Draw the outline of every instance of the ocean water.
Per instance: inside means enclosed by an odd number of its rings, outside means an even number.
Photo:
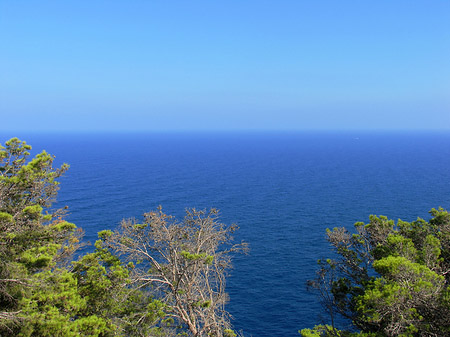
[[[250,244],[250,254],[236,256],[227,283],[230,300],[227,308],[233,316],[234,327],[249,336],[298,336],[298,330],[320,323],[326,318],[315,294],[307,291],[306,281],[314,277],[317,259],[331,255],[325,239],[325,229],[337,226],[352,226],[355,221],[367,221],[370,214],[382,214],[394,219],[415,220],[417,216],[427,218],[430,208],[441,206],[450,210],[450,133],[402,132],[353,132],[280,133],[76,134],[28,134],[2,135],[2,144],[10,136],[18,136],[32,145],[35,152],[45,149],[56,156],[56,164],[67,162],[72,166],[62,181],[57,206],[70,206],[69,220],[86,230],[85,239],[94,243],[98,230],[115,228],[122,218],[137,217],[161,205],[166,213],[182,217],[186,207],[221,209],[221,221],[240,225],[236,240],[244,240]]]

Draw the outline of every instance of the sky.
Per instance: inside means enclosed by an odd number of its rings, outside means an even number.
[[[380,0],[375,1],[295,0],[160,1],[144,0],[88,1],[0,0],[0,131],[200,131],[247,130],[450,130],[450,1]]]

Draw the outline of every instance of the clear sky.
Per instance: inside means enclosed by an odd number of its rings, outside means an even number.
[[[27,130],[121,131],[215,130],[394,129],[450,129],[450,1],[380,0],[375,1],[315,0],[273,0],[137,1],[44,1],[0,0],[0,131]]]

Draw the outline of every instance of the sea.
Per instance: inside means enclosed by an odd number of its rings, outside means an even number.
[[[356,221],[367,221],[371,214],[412,221],[419,217],[429,219],[429,209],[441,206],[450,210],[450,132],[360,131],[324,132],[315,132],[96,133],[28,133],[2,134],[2,144],[11,136],[18,136],[33,146],[33,154],[44,150],[56,156],[55,164],[69,163],[70,169],[62,179],[56,207],[69,206],[68,220],[85,230],[85,241],[94,242],[98,231],[116,228],[123,218],[142,219],[142,214],[162,206],[164,212],[182,218],[186,208],[219,208],[222,222],[240,226],[234,240],[249,243],[249,254],[233,256],[233,268],[227,277],[227,288],[230,298],[227,309],[233,317],[232,325],[246,336],[264,337],[275,336],[299,336],[298,330],[329,322],[316,293],[307,290],[307,281],[315,277],[318,259],[333,256],[325,236],[326,228],[343,227],[351,228]]]

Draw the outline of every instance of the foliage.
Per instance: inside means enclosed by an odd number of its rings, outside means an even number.
[[[111,328],[103,318],[91,314],[83,315],[87,306],[86,299],[82,297],[77,288],[77,282],[72,273],[65,270],[55,270],[37,273],[33,279],[35,283],[28,294],[20,302],[20,306],[24,319],[21,329],[17,336],[23,337],[40,336],[46,336],[50,337],[55,336],[74,336],[86,335],[93,336],[106,335],[106,333],[111,331]]]
[[[119,254],[123,255],[137,265],[133,278],[134,282],[144,288],[149,286],[160,296],[167,307],[169,316],[173,317],[175,323],[186,326],[192,336],[233,336],[234,332],[230,328],[229,318],[224,306],[228,299],[225,289],[225,280],[226,272],[231,266],[230,252],[242,251],[246,249],[246,244],[232,244],[232,233],[236,230],[236,226],[226,226],[218,221],[218,211],[213,209],[208,212],[191,209],[186,211],[186,215],[182,222],[177,222],[174,218],[163,213],[161,208],[156,212],[146,213],[144,223],[140,224],[132,220],[124,220],[119,230],[115,232],[110,232],[105,244]]]
[[[327,231],[328,239],[339,258],[334,260],[319,261],[320,268],[314,281],[310,281],[310,285],[319,291],[327,311],[330,315],[332,324],[328,326],[323,325],[300,331],[304,336],[450,336],[450,258],[450,215],[444,208],[430,210],[432,217],[428,222],[420,218],[412,222],[398,221],[397,223],[384,217],[371,216],[369,224],[355,223],[356,234],[351,234],[344,228],[337,228]],[[340,331],[334,327],[336,315],[347,318],[359,332]]]
[[[137,337],[187,335],[236,337],[235,332],[230,327],[228,315],[224,308],[227,297],[224,291],[226,270],[231,266],[230,252],[244,249],[246,245],[230,245],[235,226],[228,227],[216,221],[217,211],[206,212],[190,210],[182,223],[177,223],[160,211],[147,213],[145,223],[136,225],[133,221],[123,220],[120,231],[101,231],[94,252],[79,256],[78,260],[72,261],[74,252],[80,247],[82,232],[74,225],[64,220],[65,210],[54,210],[50,208],[56,197],[60,177],[69,167],[65,164],[56,169],[52,166],[54,158],[44,151],[29,161],[31,147],[23,141],[13,138],[0,147],[0,336],[38,337],[103,336],[133,336]],[[125,265],[114,252],[134,261]]]
[[[0,334],[5,335],[16,335],[19,321],[27,316],[21,311],[21,304],[27,296],[32,296],[33,290],[36,284],[42,284],[43,280],[41,276],[36,274],[45,272],[64,262],[78,246],[81,233],[74,225],[63,220],[64,210],[49,211],[49,208],[56,195],[58,188],[57,180],[69,167],[65,164],[57,169],[52,168],[53,157],[44,151],[28,162],[30,146],[14,137],[0,147]]]
[[[64,210],[51,210],[50,206],[56,197],[58,186],[57,180],[69,167],[65,164],[55,170],[52,165],[54,158],[44,151],[29,161],[31,146],[13,137],[0,150],[0,303],[0,336],[104,336],[113,335],[116,328],[109,315],[94,309],[91,298],[104,299],[110,296],[112,290],[116,290],[118,282],[112,286],[113,282],[109,284],[91,283],[91,293],[97,292],[94,297],[87,296],[84,280],[93,274],[94,266],[86,263],[82,272],[78,262],[73,269],[68,267],[72,254],[80,245],[81,231],[74,225],[64,220]],[[81,263],[85,262],[97,252],[83,257]],[[128,275],[123,274],[115,277],[121,281]],[[117,262],[114,267],[116,272],[121,269]],[[101,297],[105,292],[109,292],[108,296]]]
[[[83,312],[84,315],[95,315],[104,319],[110,329],[109,335],[132,336],[160,336],[162,329],[155,326],[166,317],[165,304],[158,300],[155,300],[148,294],[131,287],[130,273],[134,268],[134,264],[123,265],[119,258],[103,247],[104,240],[109,231],[103,231],[99,233],[100,239],[95,243],[96,251],[85,255],[73,264],[73,273],[77,281],[78,291],[86,302]]]

